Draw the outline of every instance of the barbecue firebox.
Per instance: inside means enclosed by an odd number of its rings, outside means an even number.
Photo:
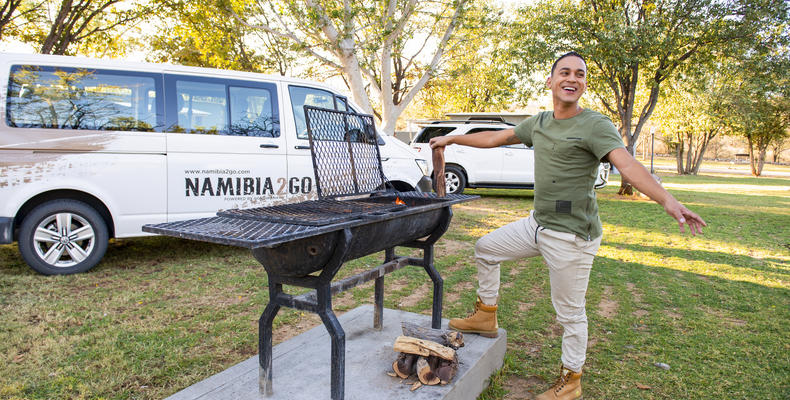
[[[143,231],[178,237],[249,248],[267,272],[270,299],[259,321],[259,337],[260,389],[263,394],[272,394],[272,322],[280,307],[284,306],[317,313],[328,331],[332,342],[331,398],[338,399],[344,398],[345,334],[330,306],[332,295],[375,279],[373,327],[381,329],[383,309],[383,276],[408,265],[423,267],[433,282],[432,328],[440,328],[441,318],[443,281],[433,264],[433,245],[448,228],[452,216],[451,205],[478,198],[466,195],[439,196],[420,192],[393,192],[386,190],[387,184],[382,171],[372,116],[304,106],[315,174],[318,200],[269,207],[222,211],[216,217],[144,226]],[[332,282],[344,262],[384,250],[385,263],[369,270],[336,282]],[[397,246],[423,249],[423,258],[400,257],[394,253]],[[283,284],[315,289],[300,296],[285,294]]]

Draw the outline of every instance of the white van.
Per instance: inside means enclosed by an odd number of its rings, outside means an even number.
[[[96,265],[105,253],[108,239],[142,236],[141,226],[146,224],[213,216],[218,210],[255,207],[316,198],[314,174],[304,118],[304,104],[355,112],[361,109],[325,84],[277,76],[200,68],[88,59],[73,57],[0,53],[0,81],[8,86],[2,92],[0,132],[0,244],[17,242],[23,258],[34,270],[47,275],[84,272]],[[396,190],[429,190],[428,163],[397,139],[379,134],[384,173]]]

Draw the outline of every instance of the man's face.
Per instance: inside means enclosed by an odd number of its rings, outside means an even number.
[[[547,86],[552,92],[553,99],[562,103],[577,103],[580,98],[586,89],[586,77],[587,73],[586,66],[582,59],[574,56],[569,56],[560,60],[557,64],[552,74],[547,80]]]

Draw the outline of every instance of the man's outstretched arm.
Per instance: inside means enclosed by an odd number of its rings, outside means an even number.
[[[491,131],[484,131],[476,133],[464,135],[448,135],[432,138],[429,143],[431,148],[444,147],[450,144],[456,144],[481,148],[491,148],[504,145],[517,144],[522,142],[516,137],[514,129],[510,129]]]
[[[681,232],[685,232],[684,223],[688,225],[692,234],[702,233],[702,227],[707,226],[704,220],[697,214],[689,210],[678,201],[657,182],[642,164],[637,161],[623,148],[619,148],[610,152],[607,156],[608,160],[620,171],[621,175],[624,179],[650,198],[663,206],[666,212],[678,221]]]

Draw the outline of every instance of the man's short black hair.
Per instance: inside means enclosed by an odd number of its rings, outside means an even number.
[[[577,57],[581,59],[584,63],[586,66],[586,61],[583,56],[578,53],[575,51],[571,51],[562,55],[558,58],[555,61],[552,66],[551,73],[552,76],[558,62],[563,59],[567,57]]]

